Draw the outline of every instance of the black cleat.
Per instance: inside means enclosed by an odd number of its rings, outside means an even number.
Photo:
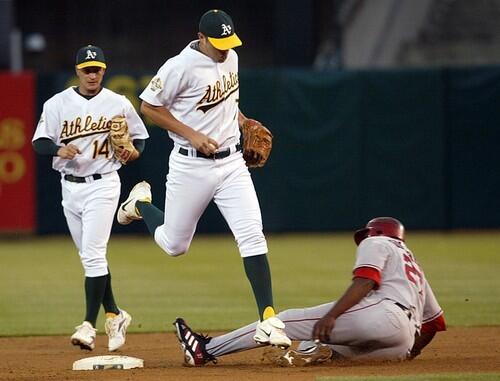
[[[199,334],[191,330],[191,329],[182,318],[177,318],[173,324],[176,328],[176,334],[184,354],[184,366],[202,366],[209,362],[217,363],[217,359],[206,351],[205,346],[211,339],[211,337]]]

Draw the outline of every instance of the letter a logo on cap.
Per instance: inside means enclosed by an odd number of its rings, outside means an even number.
[[[231,33],[231,25],[222,24],[221,26],[222,26],[223,31],[221,35],[223,36],[230,35]]]
[[[76,69],[82,69],[86,67],[94,66],[104,68],[106,68],[105,58],[102,49],[96,46],[92,45],[88,45],[79,49],[76,56]]]
[[[95,59],[97,55],[97,53],[90,50],[90,49],[86,52],[87,54],[86,59]]]
[[[228,50],[242,45],[241,41],[235,32],[235,27],[230,16],[221,10],[213,9],[203,15],[200,20],[199,27],[199,31],[207,37],[209,42],[217,49],[222,50]]]

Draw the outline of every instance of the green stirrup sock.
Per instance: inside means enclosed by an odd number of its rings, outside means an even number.
[[[243,260],[244,266],[247,277],[251,284],[259,311],[259,319],[264,321],[267,317],[269,310],[274,311],[273,306],[272,285],[269,265],[266,253],[258,256],[244,257]]]
[[[136,207],[139,211],[145,222],[150,233],[154,237],[156,228],[164,223],[164,213],[159,209],[155,206],[149,202],[137,201],[136,203]]]
[[[90,322],[95,328],[99,309],[103,301],[103,297],[105,292],[107,280],[107,275],[96,277],[85,277],[85,285],[86,307],[86,315],[84,320]]]
[[[108,268],[107,280],[104,294],[102,304],[106,313],[113,313],[117,315],[121,312],[120,311],[116,304],[113,293],[111,283],[111,274]]]

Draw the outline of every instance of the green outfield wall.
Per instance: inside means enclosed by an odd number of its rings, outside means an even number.
[[[269,232],[349,230],[365,223],[367,219],[380,215],[396,216],[412,229],[500,228],[500,67],[483,67],[479,68],[382,71],[358,71],[318,72],[299,70],[270,70],[244,71],[240,73],[240,106],[246,115],[262,121],[274,133],[274,149],[266,167],[251,171],[260,200],[265,230]],[[154,202],[163,207],[168,158],[172,145],[165,132],[148,123],[151,138],[141,159],[121,170],[123,198],[137,180],[146,180],[152,184]],[[67,232],[60,204],[59,175],[50,169],[50,159],[37,158],[37,231],[42,234]],[[138,107],[138,96],[152,75],[118,74],[108,70],[105,85],[115,91],[125,94]],[[69,74],[39,75],[37,81],[38,113],[44,101],[74,81]],[[227,232],[227,225],[212,204],[199,222],[198,232]],[[125,227],[114,225],[114,232],[146,232],[144,224],[138,223]]]

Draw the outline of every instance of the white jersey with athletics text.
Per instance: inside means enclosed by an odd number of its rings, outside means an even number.
[[[176,56],[168,60],[159,70],[140,96],[142,100],[154,106],[163,106],[169,110],[174,117],[189,127],[204,134],[213,139],[223,148],[238,143],[240,138],[238,122],[239,81],[238,76],[238,56],[234,50],[229,50],[227,59],[221,63],[215,61],[195,48],[198,41],[193,41]],[[185,138],[169,131],[169,135],[174,142],[182,146],[191,146]]]
[[[360,274],[366,268],[374,270],[380,275],[375,276],[378,287],[366,296],[366,301],[388,299],[398,303],[412,311],[412,316],[418,331],[425,321],[432,320],[442,314],[442,310],[437,301],[426,279],[423,271],[417,263],[413,254],[402,241],[383,236],[367,237],[361,242],[357,250],[357,257],[354,269],[354,275]]]
[[[108,89],[104,88],[96,95],[89,100],[76,92],[75,88],[71,87],[53,96],[45,102],[42,113],[32,141],[42,138],[48,138],[58,145],[67,145],[71,143],[78,147],[81,153],[76,155],[74,159],[70,160],[54,156],[53,161],[53,168],[61,173],[75,176],[84,177],[94,174],[106,174],[121,168],[121,163],[113,157],[112,149],[108,142],[108,138],[112,117],[121,115],[126,117],[130,135],[132,139],[145,139],[149,137],[146,128],[130,102],[126,97],[115,93]]]

